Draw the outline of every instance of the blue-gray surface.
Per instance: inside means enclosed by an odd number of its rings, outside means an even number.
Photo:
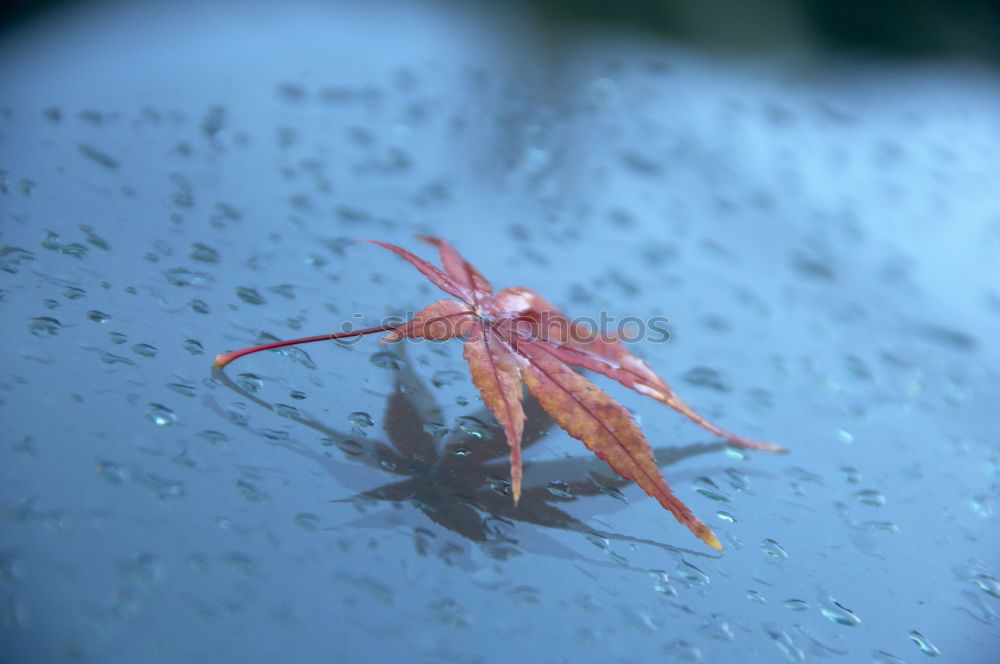
[[[997,423],[1000,310],[1000,83],[994,72],[958,63],[895,65],[725,58],[597,30],[550,37],[523,16],[469,14],[422,5],[164,5],[89,8],[25,27],[0,43],[0,315],[0,660],[7,662],[705,661],[984,662],[1000,648],[1000,428]],[[677,493],[722,536],[727,552],[715,557],[638,488],[615,481],[577,442],[540,419],[529,425],[525,498],[515,511],[508,498],[502,443],[463,370],[459,344],[412,344],[403,355],[385,356],[375,339],[250,356],[213,378],[212,354],[262,339],[312,334],[422,306],[438,296],[406,263],[354,238],[373,237],[416,247],[414,233],[430,231],[450,239],[498,285],[534,286],[574,315],[670,316],[673,338],[637,348],[692,403],[728,428],[789,446],[790,455],[737,454],[656,402],[599,381],[638,415]]]

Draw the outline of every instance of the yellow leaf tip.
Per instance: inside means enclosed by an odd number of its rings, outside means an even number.
[[[699,534],[699,537],[708,545],[719,553],[723,553],[723,546],[718,538],[711,530],[706,528],[705,532]]]

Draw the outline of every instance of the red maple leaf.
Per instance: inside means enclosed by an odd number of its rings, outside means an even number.
[[[721,429],[694,412],[643,360],[628,352],[618,339],[571,320],[538,294],[526,288],[506,288],[494,294],[491,284],[451,246],[437,238],[422,236],[423,240],[438,247],[444,270],[400,247],[379,241],[370,241],[403,257],[439,288],[455,298],[436,301],[405,323],[278,342],[218,355],[214,365],[221,368],[244,354],[291,345],[389,331],[384,341],[397,341],[407,338],[445,339],[465,337],[464,355],[474,384],[505,432],[510,452],[512,491],[515,505],[520,497],[522,472],[521,441],[525,417],[522,405],[523,383],[544,409],[567,433],[578,439],[621,476],[636,483],[708,545],[721,552],[720,540],[672,491],[655,462],[650,445],[626,409],[571,367],[578,367],[600,373],[669,406],[735,446],[774,452],[785,451],[776,445],[748,440]]]

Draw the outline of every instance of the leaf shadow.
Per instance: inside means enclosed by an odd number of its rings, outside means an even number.
[[[592,457],[525,462],[525,480],[520,502],[515,508],[510,492],[506,442],[495,423],[485,431],[459,428],[450,431],[441,425],[442,411],[424,382],[411,367],[404,354],[400,353],[392,392],[388,395],[383,419],[387,442],[356,433],[339,431],[303,412],[291,413],[245,389],[222,369],[213,368],[212,378],[245,400],[321,433],[325,445],[339,448],[345,454],[342,460],[290,437],[278,439],[250,427],[246,420],[223,408],[211,395],[204,398],[205,405],[222,417],[275,445],[315,462],[327,473],[350,487],[378,485],[334,502],[352,504],[362,516],[338,527],[396,528],[401,525],[398,506],[409,503],[436,525],[477,545],[484,553],[498,560],[523,552],[516,523],[583,535],[610,555],[614,567],[628,566],[609,549],[612,541],[647,545],[681,555],[713,559],[717,555],[597,528],[568,513],[561,506],[607,495],[624,499],[619,490],[632,483],[615,475],[604,462]],[[529,395],[524,402],[526,418],[522,447],[526,451],[541,441],[554,423]],[[725,443],[699,443],[678,447],[662,447],[653,449],[658,466],[665,467],[693,457],[723,450]],[[547,555],[577,559],[581,558],[553,540],[541,544]],[[437,538],[433,531],[418,527],[414,529],[418,551],[428,547],[427,539]],[[485,407],[474,415],[473,423],[494,421]],[[343,460],[366,467],[372,472],[360,477],[356,466],[344,465]],[[372,513],[374,508],[389,507],[389,512]],[[434,431],[446,431],[440,438]]]

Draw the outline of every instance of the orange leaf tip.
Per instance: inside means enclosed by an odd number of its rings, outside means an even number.
[[[723,546],[718,538],[710,529],[706,528],[704,532],[698,533],[698,535],[705,543],[718,552],[723,553]]]

